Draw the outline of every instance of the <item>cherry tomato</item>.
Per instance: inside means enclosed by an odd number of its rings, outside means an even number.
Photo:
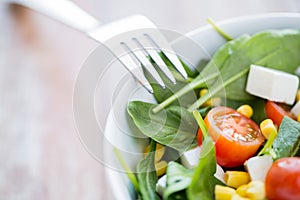
[[[199,127],[197,135],[198,145],[201,146],[202,144],[202,132],[200,128]]]
[[[247,117],[239,113],[235,110],[227,107],[216,107],[211,109],[207,115],[204,120],[207,127],[209,133],[215,142],[216,150],[217,161],[219,165],[226,167],[234,167],[241,166],[244,162],[255,154],[260,146],[264,142],[264,137],[261,132],[257,124]]]
[[[266,177],[265,187],[268,200],[293,200],[300,199],[300,157],[290,157],[288,158],[282,158],[275,161],[269,170]]]
[[[288,117],[294,118],[291,113],[286,110],[278,104],[274,102],[268,100],[265,105],[265,109],[267,117],[268,118],[272,120],[275,125],[279,126],[284,116],[290,116]]]

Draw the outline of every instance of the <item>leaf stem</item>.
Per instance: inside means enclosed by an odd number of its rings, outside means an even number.
[[[208,100],[213,96],[215,95],[224,88],[226,87],[243,76],[247,73],[248,73],[249,69],[250,68],[248,68],[233,76],[225,81],[223,85],[218,85],[218,86],[213,88],[211,92],[207,93],[201,97],[188,108],[188,111],[191,112],[192,112],[198,108],[204,103]]]
[[[234,39],[226,33],[218,26],[216,24],[211,18],[208,18],[207,21],[218,33],[228,41],[230,41]]]
[[[208,76],[204,79],[200,78],[198,78],[200,75],[195,79],[187,85],[185,86],[181,89],[175,93],[167,99],[153,108],[152,112],[155,113],[157,113],[169,105],[177,99],[190,91],[205,84],[205,82],[215,78],[219,75],[219,73],[215,73],[213,74]]]
[[[120,151],[116,148],[114,148],[114,151],[121,165],[125,171],[125,172],[127,175],[129,179],[133,185],[136,191],[139,193],[140,191],[139,185],[136,177],[129,167],[126,163],[121,155]]]
[[[208,134],[206,126],[202,117],[200,113],[196,110],[194,112],[193,110],[193,115],[196,121],[202,132],[204,138],[205,140],[208,136]]]

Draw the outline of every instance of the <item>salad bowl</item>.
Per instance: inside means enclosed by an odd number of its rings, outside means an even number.
[[[108,66],[97,72],[98,76],[97,83],[92,97],[93,99],[92,108],[95,114],[95,120],[100,128],[96,129],[101,133],[96,136],[91,135],[87,136],[82,134],[79,129],[81,139],[89,152],[105,166],[105,174],[115,199],[135,199],[136,195],[135,191],[124,170],[124,166],[120,165],[120,160],[117,159],[116,152],[121,154],[121,156],[130,169],[134,171],[139,161],[143,156],[143,152],[148,143],[147,139],[135,126],[127,113],[127,106],[129,101],[136,100],[142,100],[148,102],[155,102],[154,97],[140,86],[125,69],[124,71],[108,54],[108,58],[97,64],[97,66],[103,65]],[[202,60],[209,60],[212,56],[226,41],[212,26],[208,25],[183,35],[169,31],[165,31],[165,35],[171,35],[169,39],[178,56],[190,66],[197,66]],[[258,32],[271,29],[300,29],[300,14],[296,13],[272,13],[259,15],[241,17],[220,22],[217,23],[221,29],[229,35],[234,38],[246,33],[251,35]],[[75,115],[80,116],[80,110],[75,110]],[[103,51],[101,55],[95,53],[94,57],[100,56],[104,57]],[[76,121],[80,126],[79,116]]]

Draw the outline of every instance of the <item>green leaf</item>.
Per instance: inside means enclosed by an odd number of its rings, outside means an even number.
[[[209,200],[214,199],[214,185],[219,184],[223,185],[214,175],[216,171],[216,152],[213,141],[210,137],[206,137],[203,142],[201,151],[200,156],[199,164],[198,165],[193,176],[192,181],[190,185],[187,189],[187,195],[189,200],[199,200],[197,199],[205,200]]]
[[[204,68],[196,79],[200,79],[216,72],[220,73],[221,69],[225,67],[224,66],[229,58],[235,53],[233,52],[239,51],[239,50],[243,44],[247,42],[250,38],[250,36],[245,34],[241,36],[236,39],[230,41],[226,43],[221,47],[218,50],[213,56],[212,58],[205,68]]]
[[[178,163],[174,162],[170,162],[168,165],[166,174],[167,178],[167,186],[164,192],[163,198],[168,200],[171,195],[184,190],[189,186],[193,176],[193,170],[189,169],[186,168]]]
[[[222,80],[224,81],[246,68],[249,68],[251,64],[255,64],[270,68],[284,71],[290,73],[294,73],[297,68],[300,64],[300,34],[299,30],[269,30],[256,34],[248,40],[240,47],[238,51],[234,51],[230,57],[226,62],[221,70]],[[248,94],[245,90],[247,75],[243,76],[243,77],[226,87],[226,98],[236,100],[250,100],[254,98],[252,95]]]
[[[135,124],[142,133],[151,138],[159,143],[173,148],[181,152],[185,151],[190,148],[197,145],[195,138],[197,133],[197,125],[191,113],[181,107],[177,106],[171,106],[161,112],[154,114],[152,110],[155,104],[148,103],[139,101],[133,101],[128,104],[127,110],[129,114],[133,120]]]
[[[137,176],[140,190],[141,196],[143,200],[158,200],[160,199],[158,195],[155,191],[156,191],[156,184],[158,179],[156,173],[154,162],[156,143],[152,140],[150,144],[150,153],[138,163],[137,168]]]
[[[282,158],[285,157],[290,157],[295,156],[298,150],[299,150],[300,142],[300,123],[286,116],[285,116],[282,121],[276,138],[275,139],[273,143],[273,149],[276,155],[276,159]]]

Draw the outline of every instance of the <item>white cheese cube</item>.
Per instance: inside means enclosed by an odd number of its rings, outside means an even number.
[[[264,182],[268,171],[272,165],[273,161],[273,160],[272,156],[268,155],[263,155],[265,156],[257,156],[253,157],[246,161],[245,165],[248,172],[252,181],[255,180],[259,180]]]
[[[156,185],[156,192],[162,196],[163,196],[164,191],[166,187],[167,176],[165,175],[161,177],[158,181]]]
[[[288,104],[293,104],[295,99],[298,87],[299,81],[298,77],[294,75],[277,70],[263,67],[254,65],[251,64],[249,73],[246,87],[246,91],[251,94],[259,97],[267,99],[272,101],[285,103]]]
[[[182,165],[186,167],[187,168],[191,169],[196,167],[197,166],[198,166],[199,159],[201,148],[202,147],[198,146],[197,147],[192,149],[185,152],[184,151],[181,157],[181,161]]]
[[[297,117],[300,113],[300,101],[298,101],[293,107],[291,110],[291,113],[295,115]]]

